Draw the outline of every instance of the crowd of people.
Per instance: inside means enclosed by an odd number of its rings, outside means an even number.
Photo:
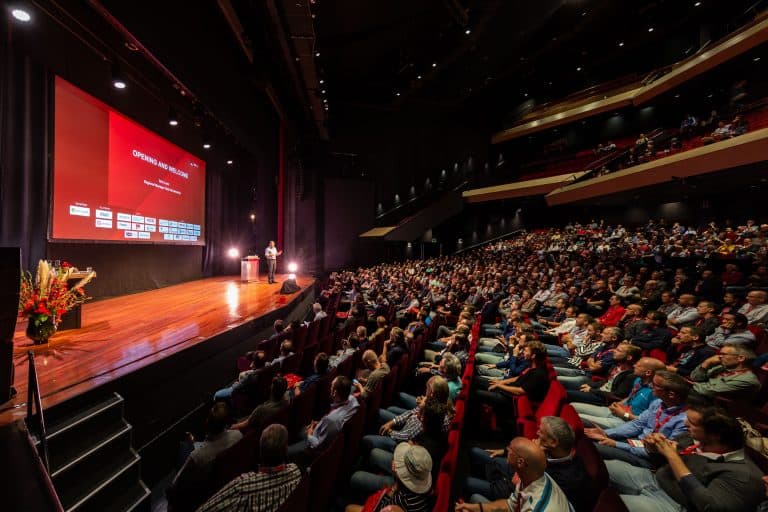
[[[248,428],[262,429],[260,468],[239,476],[199,506],[201,510],[277,510],[295,488],[304,473],[397,364],[408,360],[418,339],[431,335],[393,405],[376,411],[378,425],[364,436],[345,500],[347,510],[422,512],[432,510],[434,482],[445,452],[456,397],[464,389],[461,376],[468,364],[475,369],[469,394],[474,413],[464,435],[467,442],[493,426],[483,418],[494,417],[496,434],[510,439],[502,447],[470,450],[470,466],[456,510],[486,511],[491,510],[593,510],[598,493],[575,446],[587,440],[606,465],[610,482],[629,510],[754,510],[765,498],[761,471],[744,448],[757,446],[733,414],[736,407],[757,413],[765,400],[760,378],[768,373],[764,328],[768,318],[768,271],[766,265],[768,226],[755,224],[693,227],[659,220],[631,229],[595,221],[525,234],[458,255],[385,264],[333,273],[307,320],[322,319],[336,297],[343,297],[333,328],[351,333],[332,352],[316,354],[312,372],[302,377],[279,374],[272,380],[269,398],[236,423],[225,421],[233,392],[267,367],[285,362],[292,354],[291,326],[279,328],[280,350],[272,362],[252,353],[253,367],[216,393],[205,441],[186,445],[185,460],[172,489],[204,479],[216,454],[237,443]],[[291,440],[285,428],[270,421],[277,413],[357,353],[361,362],[354,380],[338,375],[330,385],[330,409]],[[575,423],[554,415],[538,418],[535,439],[524,438],[516,428],[519,400],[528,400],[536,409],[558,385],[578,417]]]

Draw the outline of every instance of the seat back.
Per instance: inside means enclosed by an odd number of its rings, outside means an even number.
[[[380,406],[385,408],[391,405],[393,400],[396,389],[396,386],[398,382],[398,373],[400,366],[399,364],[391,368],[389,374],[383,379],[383,392]]]
[[[364,423],[366,417],[365,404],[361,403],[360,407],[356,410],[352,417],[343,425],[344,442],[345,448],[341,465],[341,470],[343,474],[339,476],[339,481],[347,481],[358,457],[360,444],[363,434]]]
[[[298,373],[299,367],[301,360],[301,354],[294,353],[283,359],[281,366],[281,373],[285,374],[292,373]]]
[[[313,505],[312,510],[327,510],[331,495],[337,482],[337,474],[339,470],[342,458],[344,447],[344,437],[341,433],[332,440],[328,446],[315,460],[312,464],[309,470],[310,480],[310,499]]]
[[[237,443],[221,453],[216,458],[212,467],[211,483],[215,492],[241,474],[252,470],[257,467],[259,458],[259,446],[261,434],[261,430],[253,430],[246,435]]]
[[[276,376],[280,369],[278,365],[271,365],[265,367],[260,370],[254,387],[253,393],[256,403],[260,403],[264,401],[268,398],[270,391],[272,379]]]
[[[571,404],[566,404],[561,408],[559,416],[569,424],[574,431],[577,439],[580,439],[584,433],[584,425],[580,417],[577,412]]]
[[[606,488],[601,491],[596,504],[592,512],[630,512],[616,491],[611,488]]]
[[[373,391],[369,393],[365,401],[366,405],[366,416],[365,425],[366,431],[372,431],[377,428],[378,418],[378,410],[380,409],[384,386],[380,383]]]
[[[288,498],[277,510],[277,512],[291,512],[307,510],[309,509],[309,502],[310,480],[307,476],[304,476],[297,487]]]
[[[313,418],[319,419],[325,414],[327,413],[330,407],[330,394],[332,381],[334,380],[337,375],[337,369],[332,369],[317,382],[314,386],[316,389],[316,395],[314,400],[313,413]]]
[[[288,427],[291,438],[295,438],[301,429],[309,424],[312,418],[314,404],[316,392],[316,383],[309,386],[306,390],[294,398],[291,408],[290,426]]]
[[[607,488],[609,479],[607,468],[603,460],[592,441],[585,437],[581,437],[576,444],[576,454],[581,458],[585,468],[596,488],[601,490]]]
[[[433,508],[433,512],[448,512],[451,502],[451,489],[452,475],[448,473],[442,472],[438,475],[437,481],[434,487],[435,496],[436,500]]]
[[[300,354],[301,360],[299,371],[299,375],[303,376],[307,376],[314,372],[314,359],[319,351],[319,347],[316,343],[315,345],[307,346],[304,349]]]

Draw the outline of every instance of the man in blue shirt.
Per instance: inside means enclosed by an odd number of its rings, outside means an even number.
[[[306,466],[310,465],[312,461],[335,437],[341,433],[344,425],[354,414],[359,407],[358,401],[351,393],[351,382],[346,376],[338,376],[333,380],[331,390],[331,398],[333,402],[330,412],[318,421],[313,421],[302,433],[302,439],[288,447],[288,459]]]
[[[656,371],[664,369],[664,364],[659,360],[652,358],[642,358],[634,365],[633,372],[635,377],[630,393],[624,400],[611,402],[607,406],[581,402],[570,402],[583,421],[604,429],[612,428],[634,420],[642,414],[656,398],[652,391],[651,383]]]
[[[619,426],[605,430],[598,427],[585,429],[585,435],[596,442],[598,450],[604,460],[618,459],[640,467],[652,468],[656,465],[642,442],[645,437],[653,433],[660,433],[669,439],[673,439],[688,429],[685,422],[687,409],[686,402],[690,385],[685,379],[671,372],[663,370],[656,372],[652,380],[653,395],[657,397],[644,412],[634,420]]]

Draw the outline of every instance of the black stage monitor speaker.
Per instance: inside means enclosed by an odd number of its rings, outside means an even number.
[[[13,368],[13,339],[18,312],[20,278],[21,274],[21,250],[17,247],[0,247],[0,403],[6,402],[12,395],[11,391],[14,379]]]
[[[280,292],[282,294],[292,294],[300,290],[300,288],[297,284],[296,279],[286,279],[282,284]]]

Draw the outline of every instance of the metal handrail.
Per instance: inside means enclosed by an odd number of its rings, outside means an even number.
[[[47,435],[38,379],[34,359],[34,353],[30,350],[28,353],[29,368],[28,373],[28,387],[27,410],[26,422],[29,427],[32,423],[33,417],[33,407],[37,411],[40,447],[38,451],[46,471],[50,472],[50,467],[48,457]]]

